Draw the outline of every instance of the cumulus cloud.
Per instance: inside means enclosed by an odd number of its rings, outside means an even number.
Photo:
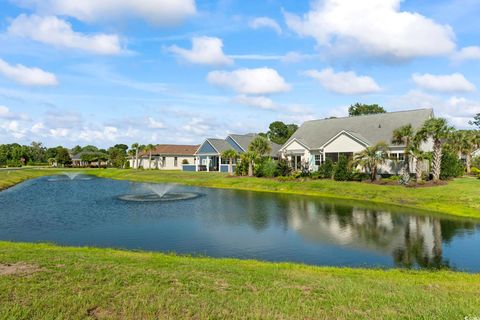
[[[274,20],[270,18],[266,17],[258,17],[253,19],[249,22],[249,26],[254,29],[265,28],[269,28],[280,34],[282,33],[282,30],[278,23]]]
[[[480,47],[476,46],[468,46],[470,47],[465,47],[460,50],[453,55],[453,59],[456,61],[478,60],[480,60]]]
[[[203,135],[211,129],[210,125],[208,125],[206,121],[203,119],[199,117],[193,117],[189,122],[182,126],[182,129],[188,132],[188,133],[192,133],[198,135]]]
[[[399,59],[406,59],[421,56],[429,56],[450,54],[455,48],[454,33],[450,26],[440,24],[418,13],[400,10],[401,0],[317,0],[312,3],[311,10],[301,17],[290,13],[284,13],[288,27],[302,36],[314,37],[319,46],[349,48],[361,51],[374,56],[387,56]]]
[[[455,73],[450,75],[443,75],[421,74],[416,74],[412,75],[412,79],[417,86],[423,89],[439,92],[471,92],[476,90],[475,85],[468,81],[461,73]]]
[[[226,87],[231,89],[240,94],[263,95],[289,91],[291,87],[277,71],[271,68],[263,67],[265,68],[249,69],[239,69],[231,72],[225,71],[213,71],[208,74],[207,80],[210,84],[222,87]]]
[[[156,120],[152,117],[148,117],[148,128],[153,129],[161,129],[165,128],[165,124],[162,122]]]
[[[31,39],[42,43],[64,48],[77,49],[97,54],[108,55],[114,55],[122,53],[119,36],[110,34],[102,34],[88,35],[76,32],[72,28],[71,24],[66,21],[54,16],[49,16],[43,17],[35,15],[28,15],[22,14],[12,21],[8,29],[8,33],[12,35]]]
[[[187,62],[195,64],[216,65],[228,65],[233,63],[233,59],[225,55],[223,51],[223,42],[221,39],[212,37],[194,37],[192,40],[192,49],[190,50],[181,48],[176,46],[172,46],[168,48],[168,50]]]
[[[357,76],[355,72],[335,72],[332,68],[328,68],[321,71],[313,70],[305,71],[303,74],[316,80],[328,91],[340,94],[349,95],[374,93],[382,90],[373,78],[366,76]]]
[[[136,0],[83,0],[79,1],[71,0],[13,0],[19,5],[37,10],[40,14],[47,14],[69,16],[85,22],[95,22],[130,17],[144,19],[151,23],[159,25],[168,25],[177,23],[196,13],[196,7],[195,0],[144,0],[140,1]]]
[[[275,103],[269,98],[268,97],[260,96],[254,96],[240,95],[236,97],[235,96],[234,102],[244,105],[251,106],[263,109],[275,109],[276,107]]]
[[[0,59],[0,73],[7,78],[12,80],[18,83],[23,85],[34,86],[50,86],[57,85],[58,81],[55,75],[38,68],[33,68],[27,67],[21,64],[11,65],[4,60]]]

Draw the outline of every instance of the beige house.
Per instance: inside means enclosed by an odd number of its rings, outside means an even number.
[[[349,158],[368,147],[380,142],[388,143],[390,150],[390,160],[385,163],[379,171],[380,174],[398,174],[401,167],[401,161],[405,159],[404,146],[395,145],[391,143],[394,130],[410,123],[414,129],[419,129],[426,120],[433,117],[433,109],[418,109],[420,110],[403,111],[369,115],[306,121],[282,147],[280,151],[281,157],[288,160],[294,169],[299,170],[306,165],[312,171],[316,171],[320,165],[328,159],[337,162],[341,154]],[[422,144],[422,151],[432,151],[432,142]],[[414,166],[412,162],[411,168],[413,173]]]
[[[162,144],[157,146],[152,152],[151,162],[150,159],[150,153],[145,151],[144,151],[139,154],[138,164],[135,157],[129,158],[130,167],[135,168],[141,167],[145,169],[174,170],[182,170],[183,165],[194,164],[195,162],[195,153],[199,146],[197,145],[168,145]]]

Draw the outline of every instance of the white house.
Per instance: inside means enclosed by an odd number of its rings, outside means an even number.
[[[152,158],[150,163],[150,155],[148,151],[144,151],[139,154],[138,164],[135,157],[129,158],[130,166],[133,168],[143,167],[145,169],[174,170],[182,170],[183,165],[194,164],[195,162],[195,153],[199,146],[197,145],[170,145],[162,144],[156,146],[152,153]]]
[[[296,170],[301,169],[302,165],[308,166],[310,170],[315,171],[326,159],[330,159],[335,163],[341,154],[351,158],[355,154],[365,149],[365,147],[372,146],[379,142],[384,142],[388,144],[391,151],[390,156],[391,160],[381,167],[378,173],[390,174],[397,173],[400,169],[399,160],[404,160],[404,146],[394,145],[392,141],[393,130],[410,123],[414,129],[419,129],[426,120],[434,117],[432,109],[421,109],[417,110],[395,112],[349,117],[324,119],[305,122],[280,149],[281,157],[288,160]],[[422,144],[421,148],[425,151],[432,151],[432,142]],[[413,173],[413,164],[411,168]]]

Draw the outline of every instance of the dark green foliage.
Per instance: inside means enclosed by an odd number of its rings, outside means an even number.
[[[355,104],[350,106],[349,109],[349,116],[355,116],[371,114],[386,113],[386,110],[382,107],[377,104],[368,105],[366,104],[357,103]]]
[[[277,161],[277,162],[275,174],[276,176],[283,177],[290,176],[292,172],[292,169],[287,160],[283,159],[281,159]]]
[[[239,176],[243,176],[248,174],[248,162],[246,161],[239,161],[236,166],[235,169],[235,174]]]
[[[478,157],[476,157],[472,159],[472,167],[474,167],[480,169],[480,156]]]
[[[276,121],[271,123],[269,127],[269,131],[265,134],[263,133],[259,135],[266,137],[268,139],[273,142],[281,145],[285,143],[293,134],[298,128],[298,125],[294,124],[286,124],[280,121]]]
[[[480,127],[480,113],[478,113],[478,115],[477,113],[475,117],[474,115],[474,120],[469,122],[469,124],[477,126],[479,129]]]
[[[321,164],[318,170],[318,175],[320,179],[332,179],[334,171],[334,164],[332,160],[331,159],[327,159],[323,164]]]
[[[62,147],[58,147],[57,152],[55,159],[57,163],[57,165],[63,166],[67,166],[72,164],[72,162],[68,149]]]
[[[277,163],[277,162],[272,159],[268,157],[261,159],[256,165],[254,170],[255,176],[260,177],[274,177],[276,173]]]
[[[121,148],[117,147],[112,147],[107,150],[108,155],[108,158],[110,166],[117,168],[123,168],[125,164],[127,155],[125,150]]]
[[[458,156],[451,152],[447,151],[443,153],[441,161],[441,167],[440,180],[446,180],[462,176],[464,173],[464,166],[462,162],[458,157]]]
[[[352,177],[352,173],[350,168],[349,167],[348,159],[345,156],[341,155],[338,162],[335,167],[334,172],[334,180],[337,181],[350,181]]]

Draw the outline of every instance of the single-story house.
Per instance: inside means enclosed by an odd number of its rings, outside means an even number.
[[[184,171],[213,171],[228,172],[229,160],[221,157],[221,155],[225,150],[234,149],[239,154],[247,152],[250,144],[258,135],[253,133],[244,135],[236,134],[230,134],[225,139],[211,138],[206,139],[200,146],[195,154],[196,158],[196,161],[193,166],[184,166]],[[278,152],[281,146],[270,141],[271,150],[270,155],[273,158],[278,158]]]
[[[392,144],[393,131],[402,126],[410,124],[416,130],[420,128],[424,122],[434,116],[432,109],[419,109],[417,110],[403,111],[359,116],[314,120],[303,123],[287,142],[280,149],[281,157],[288,160],[294,169],[299,170],[304,166],[308,166],[311,171],[317,170],[320,165],[328,159],[337,162],[341,154],[351,159],[355,153],[361,152],[367,147],[383,142],[387,143],[390,149],[390,155],[391,161],[387,161],[379,170],[379,174],[397,174],[401,167],[400,161],[404,159],[404,146]],[[430,141],[421,145],[423,151],[432,151],[433,145]],[[414,171],[413,162],[411,166],[412,174]]]
[[[134,156],[128,159],[131,168],[143,167],[145,169],[175,170],[182,170],[182,166],[196,163],[195,162],[195,153],[199,146],[197,145],[182,145],[160,144],[155,147],[151,154],[151,163],[150,160],[150,151],[143,151],[139,154],[138,165]]]
[[[106,158],[105,160],[95,161],[90,162],[88,161],[82,160],[83,157],[85,159],[84,155],[85,156],[91,155],[95,155],[99,153],[100,152],[83,151],[73,155],[71,155],[72,165],[74,167],[100,167],[107,166],[108,162],[107,164]]]

